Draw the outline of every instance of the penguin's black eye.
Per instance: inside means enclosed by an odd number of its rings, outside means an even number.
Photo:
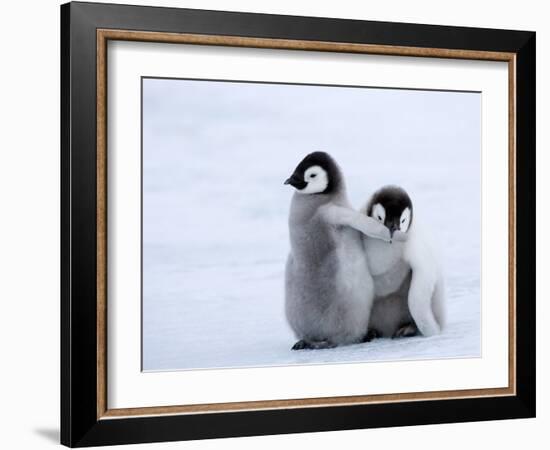
[[[316,176],[315,172],[314,174],[311,174],[310,176],[311,178],[315,178]]]
[[[378,220],[380,220],[381,222],[382,218],[379,214],[378,216]]]

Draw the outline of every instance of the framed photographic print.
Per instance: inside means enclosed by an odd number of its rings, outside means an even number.
[[[535,33],[531,32],[71,2],[61,7],[61,202],[62,206],[61,355],[61,442],[70,447],[531,417],[535,416]]]

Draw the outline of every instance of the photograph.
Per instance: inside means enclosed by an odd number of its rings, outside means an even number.
[[[481,357],[481,92],[377,87],[275,83],[252,81],[141,77],[142,190],[142,368],[144,372],[322,364],[363,363]]]

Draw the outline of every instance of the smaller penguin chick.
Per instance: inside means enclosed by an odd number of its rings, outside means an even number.
[[[440,333],[445,321],[445,293],[443,276],[440,263],[431,245],[429,236],[422,232],[417,220],[413,221],[413,208],[411,199],[405,190],[397,186],[384,186],[372,195],[364,211],[370,217],[385,225],[394,241],[392,245],[363,236],[363,241],[375,289],[375,300],[368,329],[381,332],[381,334],[397,337],[414,335],[419,332],[426,337]],[[399,234],[408,237],[402,242],[397,242]]]
[[[413,219],[413,208],[411,199],[405,190],[397,186],[387,186],[375,192],[367,207],[367,215],[383,223],[389,230],[392,238],[397,231],[400,231],[399,235],[408,231]]]
[[[404,248],[402,242],[397,242],[389,247],[371,240],[366,240],[365,245],[375,285],[376,297],[370,319],[369,328],[369,334],[385,337],[417,334],[416,325],[410,314],[407,302],[411,270],[409,264],[402,260]],[[392,238],[397,237],[395,233],[407,236],[412,224],[413,214],[413,207],[411,199],[405,190],[400,187],[390,185],[382,188],[375,192],[368,203],[365,211],[367,215],[385,225],[388,229]],[[408,334],[403,334],[405,330],[409,330]]]

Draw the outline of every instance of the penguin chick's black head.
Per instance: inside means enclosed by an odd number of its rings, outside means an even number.
[[[412,202],[406,191],[400,187],[396,186],[385,186],[374,193],[367,207],[367,215],[383,223],[389,229],[391,237],[397,229],[403,232],[408,231],[412,222],[413,212]]]
[[[308,154],[298,165],[291,176],[286,180],[284,184],[289,184],[296,188],[298,192],[305,194],[328,194],[336,191],[342,186],[342,177],[341,172],[337,164],[334,160],[328,153],[319,151]]]

